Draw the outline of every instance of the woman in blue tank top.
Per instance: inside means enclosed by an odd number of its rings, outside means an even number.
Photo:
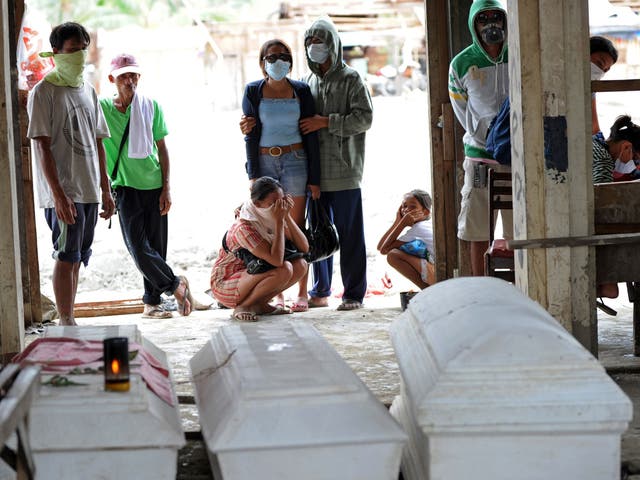
[[[243,113],[256,119],[256,127],[245,137],[246,147],[246,170],[251,183],[259,177],[268,176],[275,178],[283,185],[285,192],[293,197],[292,217],[299,227],[304,228],[307,190],[314,199],[320,197],[320,170],[317,132],[302,134],[298,125],[301,119],[315,115],[315,105],[308,84],[286,77],[291,72],[293,59],[290,47],[283,40],[273,39],[263,43],[258,57],[264,78],[250,83],[246,86],[242,102]],[[307,289],[307,274],[299,282],[298,297],[291,307],[292,311],[304,311],[308,310]],[[276,300],[276,304],[284,306],[284,297],[282,293]]]

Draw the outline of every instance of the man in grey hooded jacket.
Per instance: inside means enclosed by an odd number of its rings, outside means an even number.
[[[304,80],[310,87],[315,103],[316,115],[302,119],[299,124],[302,134],[318,131],[320,154],[320,201],[333,220],[340,236],[340,260],[341,274],[344,291],[338,310],[351,310],[360,308],[367,288],[366,269],[366,250],[364,234],[362,202],[360,185],[363,173],[365,148],[365,133],[371,126],[373,110],[369,92],[360,75],[343,61],[342,44],[336,28],[328,17],[320,17],[305,33],[305,45],[308,65],[311,72]],[[333,271],[333,257],[313,264],[313,287],[310,291],[309,307],[328,307]],[[244,116],[240,124],[242,132],[246,134],[255,126],[255,120]]]
[[[359,74],[343,62],[342,44],[336,28],[330,19],[323,17],[315,21],[305,33],[305,44],[308,64],[311,72],[304,80],[309,84],[316,106],[316,115],[300,120],[300,128],[304,134],[318,130],[320,148],[321,192],[320,201],[333,218],[340,237],[340,264],[344,293],[338,310],[349,310],[360,308],[367,288],[366,271],[366,256],[360,183],[363,175],[365,147],[365,132],[370,128],[372,120],[372,104],[368,89]],[[326,306],[331,292],[331,282],[333,271],[333,257],[313,264],[313,287],[310,291],[309,306]]]

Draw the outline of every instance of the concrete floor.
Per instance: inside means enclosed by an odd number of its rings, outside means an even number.
[[[399,392],[399,372],[388,334],[388,326],[401,312],[398,292],[365,299],[365,309],[348,312],[337,312],[335,308],[340,300],[332,298],[330,307],[314,309],[304,313],[265,318],[264,322],[299,321],[309,322],[318,329],[379,399],[388,406]],[[618,384],[634,402],[634,420],[622,439],[622,478],[640,480],[640,358],[632,355],[632,309],[626,298],[626,291],[621,287],[621,298],[606,302],[619,312],[615,318],[599,312],[600,361]],[[178,396],[193,396],[193,387],[190,379],[189,360],[210,338],[219,327],[231,323],[229,310],[212,309],[194,312],[190,317],[161,320],[142,319],[139,315],[129,315],[78,319],[79,325],[137,324],[143,335],[167,352],[172,367]],[[196,432],[200,430],[196,405],[180,405],[183,427],[189,438],[195,438],[180,454],[178,479],[210,479],[204,450]]]

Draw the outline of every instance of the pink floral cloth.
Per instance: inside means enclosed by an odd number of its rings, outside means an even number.
[[[103,368],[103,342],[96,340],[86,340],[64,337],[46,337],[35,340],[22,352],[13,357],[12,363],[26,363],[40,365],[43,373],[68,374],[77,368],[82,369],[87,368],[97,370]],[[147,387],[160,398],[170,405],[174,405],[169,372],[161,363],[140,345],[134,342],[129,342],[129,352],[137,351],[138,353],[134,359],[130,361],[130,372],[140,374]]]

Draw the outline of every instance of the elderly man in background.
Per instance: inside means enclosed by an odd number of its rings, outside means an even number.
[[[126,246],[143,278],[144,288],[144,318],[168,318],[173,315],[162,307],[161,293],[173,294],[178,304],[179,314],[186,316],[190,314],[194,304],[186,277],[176,276],[166,261],[168,233],[168,213],[171,207],[169,154],[164,139],[168,132],[161,107],[156,101],[145,97],[136,91],[142,69],[131,54],[120,54],[112,59],[109,81],[117,87],[116,97],[99,100],[112,136],[104,141],[108,169],[115,194],[121,229]]]

